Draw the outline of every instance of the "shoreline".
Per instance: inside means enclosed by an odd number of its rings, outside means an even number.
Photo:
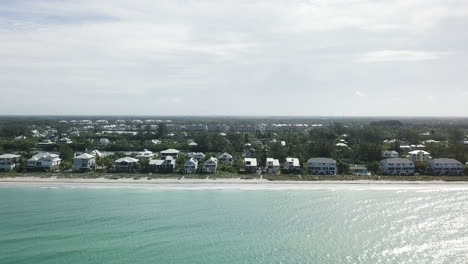
[[[141,189],[182,190],[313,190],[321,189],[334,190],[338,189],[357,190],[453,190],[468,190],[468,182],[463,181],[459,182],[429,181],[384,181],[366,180],[344,181],[271,181],[264,179],[251,179],[247,180],[238,178],[208,179],[179,179],[175,178],[139,179],[124,178],[118,179],[94,178],[75,178],[71,179],[52,177],[48,178],[28,177],[5,177],[0,179],[0,188],[21,187],[44,188],[74,188],[97,189]]]

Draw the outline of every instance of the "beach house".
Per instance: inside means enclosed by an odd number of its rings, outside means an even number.
[[[206,160],[203,166],[203,172],[208,173],[216,173],[217,169],[218,161],[216,158],[212,157],[211,157],[207,160]]]
[[[257,159],[255,158],[244,158],[244,159],[243,163],[245,172],[250,173],[255,173],[257,169]]]
[[[455,175],[457,176],[462,175],[463,168],[463,164],[460,162],[454,159],[448,158],[439,158],[437,159],[433,159],[429,160],[428,165],[433,175]]]
[[[218,156],[218,161],[223,164],[226,165],[232,165],[233,161],[233,156],[230,154],[226,152],[223,153]]]
[[[312,158],[308,160],[308,170],[309,174],[318,175],[336,175],[337,171],[336,162],[334,159],[321,157],[316,157],[318,158]]]
[[[287,157],[285,162],[284,165],[284,169],[290,172],[298,172],[301,170],[300,165],[299,158]]]
[[[73,163],[73,171],[77,172],[81,171],[85,171],[94,170],[96,167],[96,156],[91,154],[85,153],[82,154],[74,158]]]
[[[164,159],[150,160],[149,164],[150,170],[150,171],[158,173],[172,173],[176,166],[176,159],[171,156],[166,156]]]
[[[4,155],[0,155],[0,171],[13,171],[19,164],[20,155],[10,154],[2,154]]]
[[[380,167],[383,173],[389,175],[414,175],[415,169],[414,162],[408,159],[402,158],[391,158],[389,159],[385,159],[380,162]]]
[[[118,159],[114,162],[115,169],[118,172],[128,172],[136,170],[138,167],[138,159],[136,159],[132,157],[126,157]]]
[[[267,173],[270,174],[278,174],[280,171],[280,163],[278,159],[271,158],[267,158],[266,160],[266,164],[265,168]]]
[[[198,166],[198,161],[192,157],[193,158],[191,158],[185,162],[184,166],[184,170],[186,174],[192,174],[196,173]]]
[[[27,169],[30,170],[42,170],[51,171],[58,170],[62,160],[60,158],[58,154],[44,153],[39,153],[28,159],[27,164]]]

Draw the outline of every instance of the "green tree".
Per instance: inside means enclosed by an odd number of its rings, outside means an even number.
[[[372,161],[374,162],[371,162],[367,164],[367,168],[372,174],[376,175],[381,174],[380,165],[380,163],[376,161]]]
[[[160,123],[159,125],[158,123],[158,127],[157,134],[158,138],[164,137],[167,133],[167,127],[165,123]]]
[[[345,163],[341,161],[339,161],[338,160],[337,165],[338,174],[345,175],[350,173],[350,168],[349,164]]]
[[[60,145],[59,149],[59,153],[60,157],[63,161],[67,161],[70,162],[73,160],[74,156],[74,152],[72,148],[70,146],[66,145]]]

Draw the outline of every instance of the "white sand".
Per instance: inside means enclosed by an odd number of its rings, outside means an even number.
[[[30,177],[0,178],[0,187],[25,187],[56,188],[60,187],[67,188],[132,188],[155,189],[232,189],[255,190],[261,189],[272,190],[284,189],[291,190],[324,189],[328,189],[332,190],[339,189],[368,190],[408,190],[412,189],[423,190],[442,190],[451,189],[468,190],[468,182],[419,181],[368,181],[364,180],[354,181],[270,181],[263,179],[254,179],[246,180],[237,178],[225,179],[170,179],[166,178],[162,179],[153,179],[149,180],[145,178],[136,179],[126,178],[113,180],[104,178],[86,179],[78,178],[68,179],[52,177],[48,178]]]

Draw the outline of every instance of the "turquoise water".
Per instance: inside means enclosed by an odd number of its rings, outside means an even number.
[[[0,188],[0,263],[217,263],[468,263],[468,192],[464,190],[321,190],[169,190],[59,188],[55,189],[27,188]]]

